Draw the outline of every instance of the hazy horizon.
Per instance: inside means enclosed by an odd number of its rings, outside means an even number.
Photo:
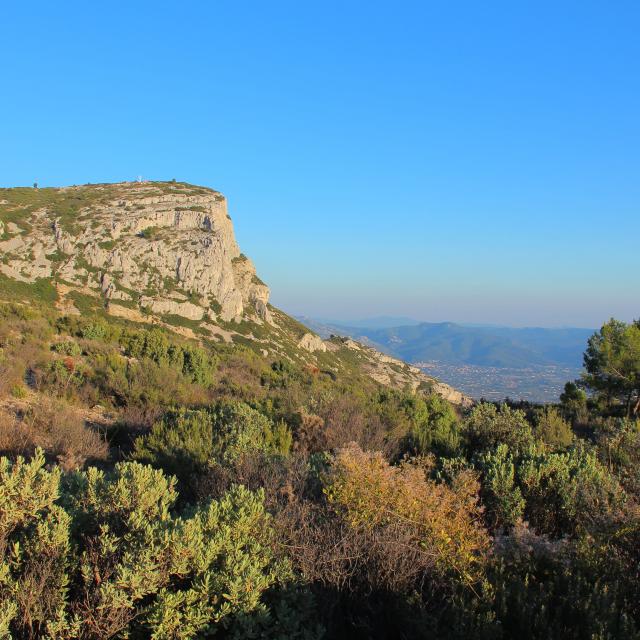
[[[294,314],[348,319],[380,315],[409,316],[431,321],[532,326],[598,327],[611,316],[627,321],[640,316],[638,239],[640,230],[640,83],[636,68],[640,53],[640,5],[623,2],[614,8],[582,3],[556,3],[429,6],[419,2],[302,4],[290,2],[245,5],[197,3],[188,11],[164,11],[156,1],[127,5],[126,18],[112,6],[36,3],[5,7],[5,32],[0,48],[5,60],[5,99],[0,102],[0,183],[5,186],[82,184],[147,178],[184,180],[217,188],[227,196],[239,243],[272,291],[272,303]]]
[[[539,329],[580,329],[595,330],[600,327],[591,327],[568,325],[545,326],[539,325],[512,325],[501,323],[484,323],[450,320],[434,320],[403,317],[397,317],[386,315],[346,318],[330,318],[290,313],[297,318],[305,318],[329,325],[334,324],[356,328],[360,327],[369,328],[376,326],[389,328],[422,324],[442,324],[451,323],[466,327],[489,328]]]

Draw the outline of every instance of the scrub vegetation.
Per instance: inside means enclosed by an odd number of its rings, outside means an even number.
[[[583,379],[568,383],[556,406],[479,403],[464,412],[429,392],[392,391],[357,373],[358,361],[330,376],[293,358],[271,358],[243,344],[189,340],[167,329],[115,319],[86,304],[80,316],[65,316],[52,309],[46,288],[24,305],[20,285],[3,288],[0,321],[0,634],[15,638],[303,638],[639,638],[640,460],[640,323],[609,322],[587,342]]]

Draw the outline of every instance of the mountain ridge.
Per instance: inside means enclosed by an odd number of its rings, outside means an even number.
[[[470,405],[468,397],[407,363],[352,340],[321,339],[304,326],[269,304],[269,287],[258,277],[252,261],[239,250],[225,197],[216,190],[180,182],[145,182],[89,185],[44,189],[28,188],[0,189],[0,297],[11,302],[38,298],[54,305],[59,313],[67,315],[99,314],[137,323],[159,325],[193,340],[245,345],[267,360],[283,359],[335,375],[350,376],[365,375],[384,386],[400,389],[431,390],[457,404]]]
[[[320,335],[343,334],[353,338],[367,341],[370,345],[386,353],[413,363],[425,361],[440,361],[449,364],[464,364],[505,368],[520,368],[532,365],[542,366],[549,365],[580,367],[585,343],[594,330],[581,328],[565,328],[469,326],[451,322],[431,323],[424,322],[416,324],[385,328],[370,328],[345,325],[327,325],[307,319],[307,323]]]

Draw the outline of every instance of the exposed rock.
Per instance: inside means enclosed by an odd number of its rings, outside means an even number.
[[[169,299],[158,299],[142,297],[139,302],[143,308],[149,308],[154,314],[165,315],[177,315],[191,320],[198,321],[202,319],[205,311],[202,307],[189,302],[179,302]]]
[[[234,279],[238,285],[240,291],[244,293],[243,304],[251,305],[262,320],[272,323],[272,318],[267,306],[269,297],[269,289],[257,276],[255,268],[251,261],[243,254],[232,260]]]
[[[453,404],[468,408],[474,405],[474,401],[469,397],[447,384],[437,381],[433,381],[433,391]]]
[[[305,333],[298,343],[299,347],[308,351],[313,352],[317,351],[326,352],[327,348],[325,344],[321,338],[311,333]]]
[[[31,282],[54,275],[67,282],[97,290],[105,299],[136,301],[139,307],[146,306],[160,314],[176,314],[192,320],[201,320],[205,315],[227,321],[253,316],[262,321],[273,322],[268,307],[269,289],[257,276],[252,262],[240,252],[228,213],[226,200],[220,193],[207,189],[180,184],[154,183],[124,183],[56,189],[51,191],[51,204],[25,214],[23,229],[12,223],[1,229],[0,233],[23,231],[0,242],[0,252],[5,258],[1,269],[5,275]],[[57,205],[62,198],[80,202],[72,220],[60,217]]]
[[[263,358],[296,360],[331,375],[351,375],[355,369],[392,388],[435,392],[456,404],[468,406],[472,401],[456,390],[429,377],[420,370],[349,338],[335,337],[326,341],[308,331],[303,336],[288,316],[269,306],[269,289],[258,277],[253,263],[239,251],[224,196],[214,191],[181,183],[124,183],[40,190],[25,197],[24,191],[3,190],[0,213],[8,213],[10,221],[0,222],[0,273],[21,282],[34,282],[40,278],[54,278],[58,296],[55,307],[63,313],[80,313],[70,292],[86,295],[111,315],[171,329],[189,339],[200,340],[204,334],[217,341],[228,343],[250,341],[258,344]],[[177,322],[169,316],[178,316],[196,324]]]

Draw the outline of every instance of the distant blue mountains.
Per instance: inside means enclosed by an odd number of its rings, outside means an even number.
[[[366,327],[366,320],[346,324],[325,322],[304,318],[299,319],[323,337],[333,334],[348,336],[369,344],[384,352],[412,363],[435,361],[453,365],[470,365],[505,368],[526,368],[530,366],[555,366],[577,368],[582,367],[582,356],[588,340],[595,330],[582,328],[520,328],[464,325],[450,322],[436,323],[417,322],[411,321],[393,326],[388,326],[395,318],[374,318]]]

